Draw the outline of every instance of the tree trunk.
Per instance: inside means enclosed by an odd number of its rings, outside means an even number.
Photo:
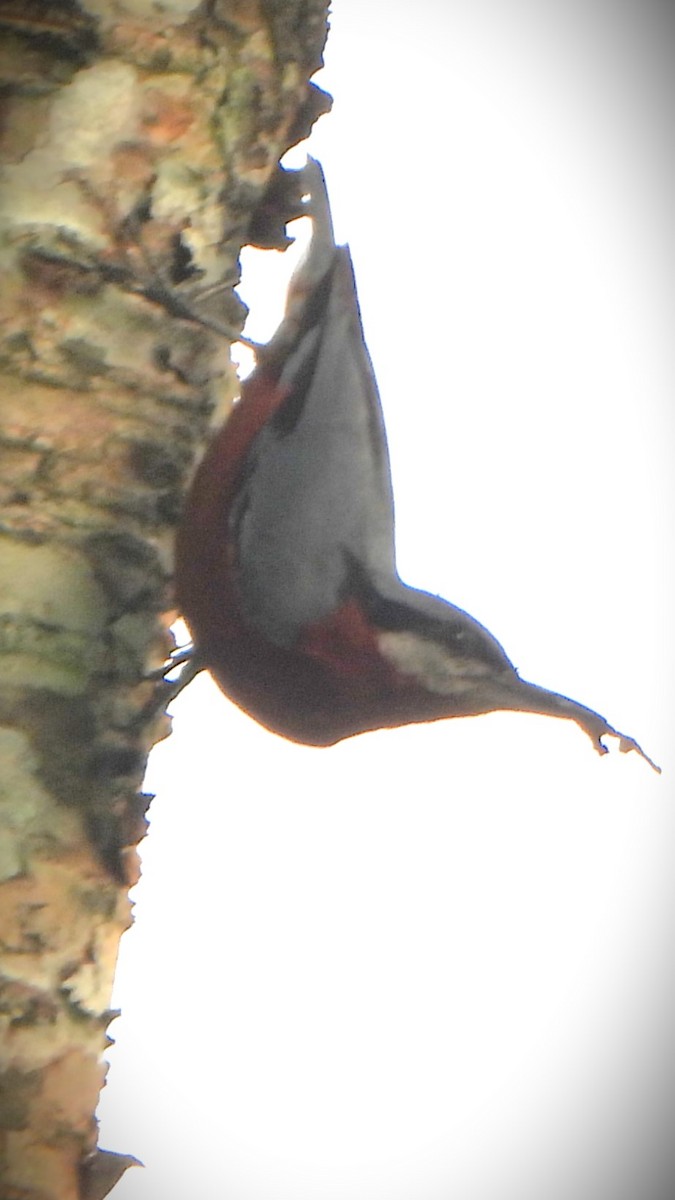
[[[164,686],[147,678],[170,646],[172,537],[188,479],[214,422],[223,418],[238,386],[229,358],[229,341],[241,328],[245,311],[233,292],[240,249],[247,240],[280,244],[283,213],[268,198],[279,185],[278,156],[302,137],[329,102],[308,80],[319,65],[326,32],[326,0],[168,0],[160,6],[145,0],[0,1],[0,73],[2,85],[0,274],[4,284],[0,347],[2,525],[0,532],[0,638],[3,682],[0,703],[0,1191],[1,1200],[93,1200],[106,1194],[132,1158],[97,1151],[94,1113],[104,1076],[110,998],[119,937],[130,922],[129,885],[135,882],[149,796],[139,792],[148,750],[167,731]]]

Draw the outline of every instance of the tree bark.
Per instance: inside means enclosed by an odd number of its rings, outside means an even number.
[[[110,997],[119,938],[130,922],[129,885],[135,882],[149,796],[140,791],[148,750],[167,730],[164,687],[148,678],[170,647],[172,539],[187,482],[214,422],[222,420],[238,387],[228,349],[246,314],[233,292],[244,242],[283,243],[277,161],[329,103],[308,81],[320,64],[327,25],[327,0],[168,0],[0,1],[0,73],[2,85],[0,270],[3,298],[0,326],[0,643],[3,663],[0,726],[0,1193],[2,1200],[93,1200],[106,1194],[132,1158],[97,1150],[94,1112],[104,1077]]]

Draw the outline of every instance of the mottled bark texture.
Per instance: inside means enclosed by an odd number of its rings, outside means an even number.
[[[226,333],[240,331],[245,313],[233,292],[241,244],[284,241],[276,192],[278,156],[305,133],[328,101],[308,80],[319,65],[326,32],[327,0],[87,0],[0,0],[1,153],[0,315],[0,641],[2,668],[0,719],[0,1191],[1,1200],[81,1200],[105,1195],[130,1159],[97,1151],[94,1113],[104,1074],[110,996],[119,937],[131,920],[127,886],[137,878],[137,845],[144,832],[148,797],[139,792],[148,750],[166,731],[162,686],[146,680],[168,649],[173,535],[186,485],[214,421],[222,418],[236,389]]]

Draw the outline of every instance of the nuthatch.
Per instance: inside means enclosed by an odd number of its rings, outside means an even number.
[[[177,542],[177,599],[192,634],[199,658],[225,694],[268,729],[299,743],[327,746],[364,731],[501,710],[524,711],[572,719],[589,735],[597,751],[604,754],[603,735],[618,736],[622,750],[643,753],[635,741],[616,732],[601,715],[563,696],[522,680],[496,639],[475,618],[439,597],[405,586],[396,572],[393,499],[386,436],[376,381],[364,338],[349,248],[335,245],[325,184],[319,164],[311,160],[306,169],[314,231],[309,254],[292,279],[284,320],[268,345],[259,349],[256,368],[241,386],[241,397],[197,469]]]

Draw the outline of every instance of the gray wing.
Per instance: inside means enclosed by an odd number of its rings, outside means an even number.
[[[336,248],[330,268],[308,302],[302,330],[284,362],[279,384],[286,397],[253,442],[233,513],[243,607],[251,621],[277,643],[290,644],[302,628],[326,617],[347,598],[351,561],[357,560],[375,580],[395,578],[394,510],[386,436],[377,387],[364,338],[348,247]]]

